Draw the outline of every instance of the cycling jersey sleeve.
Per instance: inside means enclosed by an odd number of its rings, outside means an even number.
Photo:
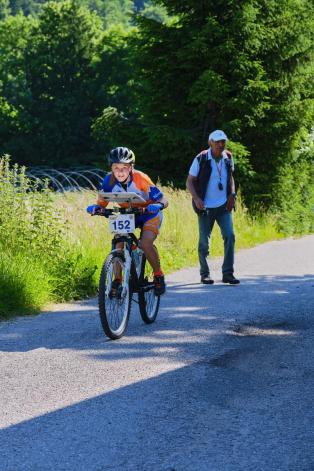
[[[112,191],[112,187],[109,182],[110,182],[111,175],[109,172],[104,178],[99,188],[99,190],[107,192],[111,192]]]
[[[149,176],[139,171],[133,171],[133,184],[135,189],[139,190],[145,201],[150,202],[155,202],[162,198],[164,194],[160,190],[152,181]],[[132,186],[130,186],[130,190],[132,190]]]
[[[104,178],[99,188],[99,191],[110,192],[112,191],[112,188],[109,183],[111,174],[107,174]],[[108,205],[108,201],[106,201],[99,195],[98,194],[97,203],[97,204],[104,208]]]
[[[149,197],[151,201],[155,202],[159,200],[163,197],[163,193],[155,186],[150,186],[149,191]]]

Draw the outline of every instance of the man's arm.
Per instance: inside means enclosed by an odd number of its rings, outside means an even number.
[[[189,174],[186,181],[186,185],[187,189],[190,193],[191,194],[195,204],[198,209],[200,210],[204,209],[204,204],[202,200],[198,195],[195,188],[195,185],[197,181],[197,177],[193,176]]]
[[[230,187],[231,193],[230,193],[228,198],[226,208],[230,213],[235,206],[235,198],[236,200],[235,191],[235,184],[233,176],[231,176],[230,185]]]
[[[235,182],[233,176],[231,176],[230,184],[231,186],[231,193],[235,193]]]

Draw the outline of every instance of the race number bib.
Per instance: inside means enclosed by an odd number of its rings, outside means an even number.
[[[135,229],[135,218],[134,214],[118,214],[114,215],[110,215],[109,218],[109,228],[110,232],[122,234],[126,233],[130,233],[134,231]]]

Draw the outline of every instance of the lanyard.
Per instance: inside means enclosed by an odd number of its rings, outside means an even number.
[[[223,185],[221,181],[222,171],[222,166],[223,158],[221,158],[220,164],[220,168],[218,165],[216,160],[215,158],[215,162],[217,170],[219,177],[218,189],[222,191],[223,189]]]
[[[222,171],[222,166],[223,158],[221,158],[220,165],[219,167],[215,158],[214,161],[215,159],[215,162],[216,166],[220,181],[221,181]]]

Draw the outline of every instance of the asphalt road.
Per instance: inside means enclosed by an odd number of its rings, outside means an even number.
[[[220,260],[215,260],[212,274],[216,281],[214,286],[200,285],[197,268],[183,270],[168,277],[168,290],[162,301],[160,313],[155,324],[149,326],[142,324],[136,304],[132,311],[127,335],[119,341],[108,341],[101,330],[95,299],[79,303],[55,306],[53,311],[31,318],[24,317],[0,324],[0,360],[1,372],[0,395],[0,471],[94,471],[113,470],[134,471],[314,471],[314,414],[313,410],[314,378],[314,235],[270,243],[236,253],[236,275],[241,278],[241,286],[228,286],[221,284]]]

